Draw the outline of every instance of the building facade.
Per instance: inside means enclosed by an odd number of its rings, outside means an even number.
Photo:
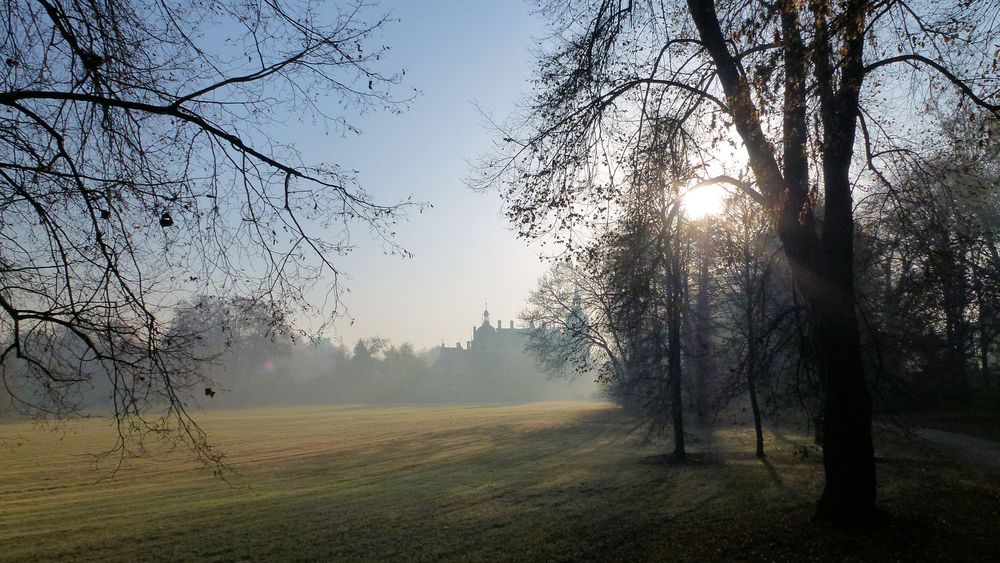
[[[533,328],[515,328],[514,321],[509,321],[506,328],[499,319],[493,327],[488,309],[482,312],[482,321],[480,325],[472,327],[471,338],[463,347],[460,341],[453,348],[442,344],[436,366],[443,371],[473,371],[485,374],[528,370],[536,373],[539,367],[524,349]]]
[[[540,398],[547,382],[538,364],[525,349],[532,327],[516,328],[513,321],[508,321],[506,328],[499,319],[493,326],[488,309],[483,311],[481,325],[472,327],[471,339],[466,341],[464,346],[460,341],[453,347],[442,344],[433,369],[444,376],[457,389],[467,389],[469,400],[492,400],[507,401],[536,400]]]

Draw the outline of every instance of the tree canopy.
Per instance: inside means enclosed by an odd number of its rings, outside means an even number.
[[[844,2],[749,1],[717,3],[711,0],[636,2],[625,0],[552,0],[539,2],[539,11],[549,18],[551,34],[540,57],[536,93],[514,127],[502,128],[499,152],[484,162],[482,185],[499,186],[511,222],[527,237],[551,236],[572,248],[582,232],[593,231],[628,200],[621,188],[641,158],[648,138],[664,136],[662,122],[674,124],[669,134],[684,139],[699,182],[733,184],[763,206],[781,242],[794,282],[808,315],[816,361],[823,384],[823,438],[826,484],[817,515],[840,522],[875,515],[875,472],[871,433],[871,398],[866,384],[854,282],[855,190],[892,181],[891,168],[929,154],[922,145],[940,125],[932,109],[978,107],[995,115],[1000,109],[1000,55],[993,44],[1000,22],[995,1],[953,3],[851,0]]]
[[[7,1],[0,14],[3,59],[0,69],[0,313],[2,376],[16,406],[37,414],[63,415],[73,411],[72,391],[101,373],[109,379],[121,436],[119,451],[134,435],[175,428],[206,455],[204,436],[184,411],[184,392],[194,372],[175,369],[174,350],[164,340],[175,304],[188,294],[242,295],[296,318],[315,313],[329,320],[339,306],[337,255],[351,248],[350,229],[363,228],[398,252],[391,226],[413,202],[378,202],[360,187],[353,171],[334,162],[306,162],[280,132],[288,123],[304,123],[335,132],[356,132],[349,119],[358,111],[404,109],[408,100],[390,92],[403,73],[385,73],[379,61],[387,48],[378,43],[379,29],[387,22],[362,1],[323,9],[311,2],[110,0],[73,2]],[[49,339],[68,333],[79,342],[71,356],[55,363]]]

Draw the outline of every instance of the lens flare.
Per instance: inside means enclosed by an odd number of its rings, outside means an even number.
[[[724,201],[727,195],[726,189],[718,185],[707,185],[691,189],[686,192],[682,199],[682,203],[684,210],[686,216],[691,219],[700,219],[712,215],[722,214]]]

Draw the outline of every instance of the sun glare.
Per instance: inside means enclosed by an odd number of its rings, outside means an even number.
[[[718,185],[707,185],[688,190],[683,196],[682,201],[685,215],[691,219],[700,219],[710,215],[716,215],[721,213],[723,209],[723,204],[727,194],[726,190]]]

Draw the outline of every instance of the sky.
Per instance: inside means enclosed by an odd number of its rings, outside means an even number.
[[[387,26],[379,40],[392,48],[386,65],[407,70],[400,94],[415,88],[422,93],[403,115],[376,113],[346,117],[363,132],[360,136],[321,135],[308,130],[298,144],[306,160],[328,160],[358,171],[362,187],[384,203],[408,197],[434,204],[422,214],[413,214],[398,230],[398,242],[414,255],[408,259],[388,255],[363,232],[352,233],[358,249],[337,262],[348,275],[344,301],[354,321],[339,321],[330,335],[350,345],[359,337],[380,336],[398,343],[409,341],[419,349],[470,340],[472,326],[479,324],[485,303],[494,322],[515,320],[539,275],[546,269],[535,250],[514,236],[502,214],[498,194],[473,192],[463,182],[477,156],[491,148],[492,133],[485,125],[479,108],[502,118],[514,111],[517,100],[528,94],[533,67],[532,44],[542,31],[541,21],[530,13],[530,5],[519,0],[489,1],[455,0],[383,0],[377,7],[398,19]]]

